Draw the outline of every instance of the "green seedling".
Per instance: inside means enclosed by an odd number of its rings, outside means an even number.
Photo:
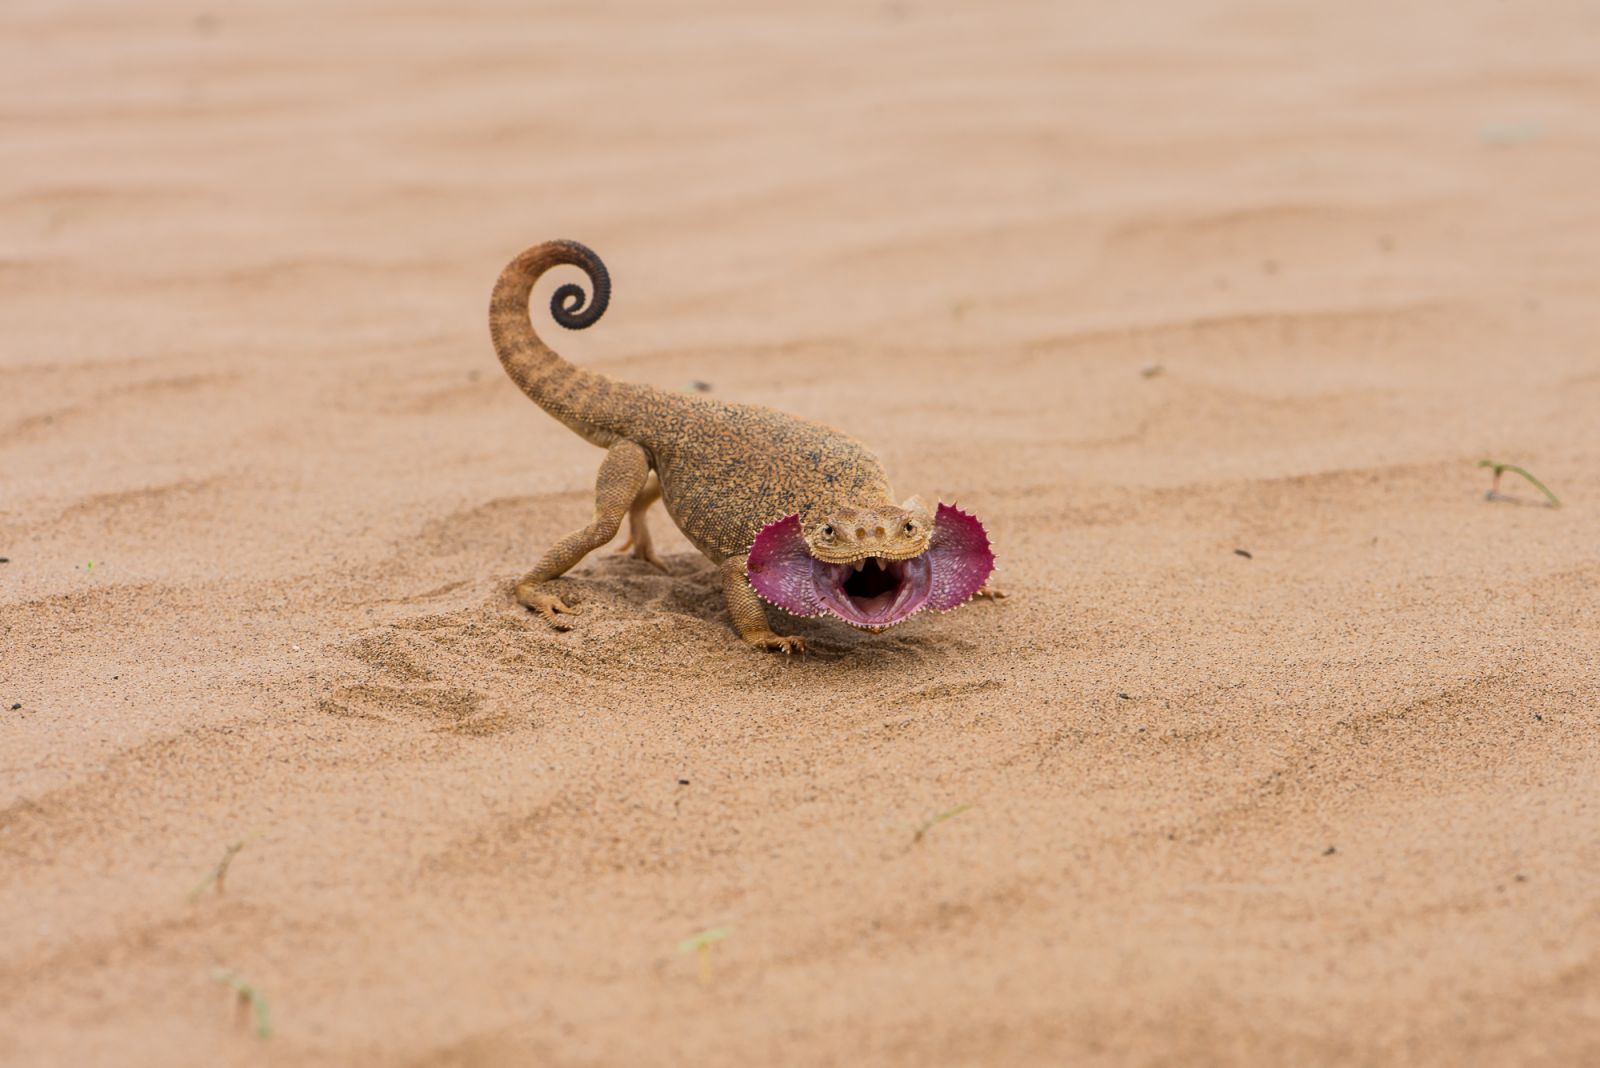
[[[1509,471],[1521,476],[1541,492],[1548,500],[1550,507],[1560,507],[1561,503],[1554,493],[1540,480],[1524,468],[1516,465],[1500,463],[1486,459],[1480,461],[1477,466],[1481,468],[1491,468],[1493,472],[1493,479],[1491,487],[1485,498],[1489,500],[1507,499],[1500,494],[1500,484],[1503,473]]]
[[[272,1035],[272,1027],[269,1007],[264,997],[249,983],[232,970],[218,967],[212,970],[211,976],[214,981],[230,987],[235,993],[241,1019],[248,1015],[253,1017],[254,1029],[258,1038],[265,1040]]]
[[[680,953],[696,953],[700,983],[708,986],[711,981],[711,949],[714,944],[728,938],[732,933],[732,928],[718,927],[702,931],[680,942],[678,949]]]
[[[946,811],[935,815],[916,829],[913,838],[913,844],[920,843],[931,829],[939,824],[956,816],[972,808],[972,804],[963,804]]]
[[[189,894],[189,900],[192,904],[201,897],[207,889],[214,887],[217,895],[221,895],[225,888],[225,880],[230,866],[234,858],[243,847],[259,835],[254,835],[249,838],[228,845],[220,861],[215,867]]]

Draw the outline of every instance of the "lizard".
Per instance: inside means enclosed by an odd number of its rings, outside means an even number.
[[[530,313],[531,291],[542,274],[557,266],[575,266],[587,276],[590,293],[574,282],[556,287],[549,307],[556,324],[575,330],[592,326],[609,306],[611,284],[607,268],[592,250],[574,241],[556,240],[530,247],[505,266],[492,291],[489,319],[493,345],[510,379],[534,402],[589,443],[606,450],[596,480],[592,520],[557,541],[515,586],[516,600],[559,630],[570,630],[576,606],[545,586],[614,538],[626,516],[630,533],[622,549],[664,571],[649,534],[646,513],[658,498],[689,542],[715,564],[733,625],[745,642],[760,649],[803,653],[804,638],[772,631],[765,602],[798,616],[832,615],[858,628],[879,632],[925,609],[948,611],[977,596],[1003,596],[984,585],[995,565],[987,534],[978,519],[947,503],[932,509],[918,496],[896,504],[882,464],[864,444],[838,430],[763,406],[734,403],[617,380],[578,366],[559,356],[538,337]]]

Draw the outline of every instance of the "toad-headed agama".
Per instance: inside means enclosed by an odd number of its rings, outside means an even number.
[[[547,347],[533,329],[528,308],[532,287],[545,271],[563,264],[578,267],[588,276],[592,297],[574,282],[556,288],[549,307],[556,322],[569,329],[584,329],[602,317],[610,299],[609,273],[593,251],[574,241],[550,241],[528,249],[506,266],[493,291],[489,315],[493,343],[510,378],[536,403],[587,441],[607,451],[597,477],[594,516],[588,524],[560,539],[516,586],[517,599],[559,629],[569,629],[574,607],[544,585],[611,540],[627,516],[631,535],[622,549],[658,567],[645,514],[658,497],[687,539],[716,564],[733,623],[744,640],[755,647],[786,652],[804,650],[803,639],[771,630],[762,599],[802,617],[828,613],[854,626],[878,632],[924,609],[947,611],[978,595],[996,595],[983,586],[995,563],[984,528],[976,519],[947,504],[931,509],[916,496],[896,506],[883,466],[859,441],[831,428],[760,406],[736,404],[624,382],[574,366]]]

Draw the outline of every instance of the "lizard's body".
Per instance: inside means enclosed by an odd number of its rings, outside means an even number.
[[[538,588],[613,538],[624,515],[629,516],[634,553],[660,566],[652,551],[643,515],[658,494],[672,520],[692,543],[718,566],[734,623],[747,642],[769,649],[804,648],[800,639],[775,635],[768,626],[762,604],[746,579],[745,558],[761,529],[780,517],[820,515],[875,508],[870,514],[911,514],[895,508],[883,466],[864,445],[838,430],[761,406],[729,403],[615,380],[566,362],[539,339],[529,317],[529,297],[539,275],[560,264],[576,265],[588,275],[595,291],[586,308],[577,286],[562,286],[552,302],[552,315],[569,329],[587,327],[603,313],[609,296],[609,278],[595,253],[575,242],[554,241],[527,250],[503,270],[492,297],[489,322],[495,347],[510,377],[533,401],[588,441],[608,451],[597,480],[594,520],[558,543],[518,585],[518,598],[560,628],[566,625],[556,616],[572,611],[559,597]]]

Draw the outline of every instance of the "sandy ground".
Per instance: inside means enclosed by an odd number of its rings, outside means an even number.
[[[805,4],[784,15],[727,6],[472,3],[195,5],[8,1],[0,21],[0,828],[0,1060],[7,1064],[1576,1064],[1600,1059],[1600,16],[1590,3]],[[550,633],[509,600],[509,586],[555,537],[584,521],[598,454],[518,395],[493,359],[484,319],[490,283],[523,245],[561,235],[596,246],[617,280],[610,315],[582,336],[543,328],[572,359],[623,377],[774,405],[847,428],[879,449],[901,490],[960,501],[987,521],[1011,598],[872,636],[801,622],[816,654],[789,662],[735,642],[708,565],[668,527],[669,578],[608,551],[570,576],[585,611],[572,634]],[[1527,465],[1566,505],[1486,502],[1484,456]],[[239,1019],[217,967],[249,981],[271,1009],[269,1040]],[[703,961],[679,942],[724,928]],[[223,886],[202,881],[240,841]]]

